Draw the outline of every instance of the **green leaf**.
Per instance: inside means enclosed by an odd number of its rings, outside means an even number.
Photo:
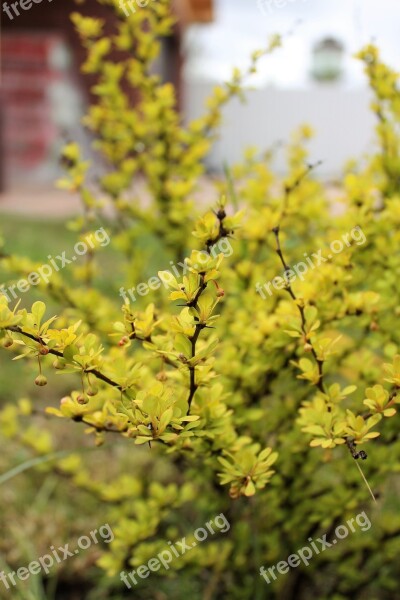
[[[70,345],[65,348],[63,352],[63,356],[68,363],[72,363],[74,361],[74,357],[75,355],[79,355],[79,350],[77,346],[73,345]]]
[[[184,335],[180,333],[179,333],[175,336],[174,341],[174,347],[178,353],[179,353],[183,354],[186,358],[190,358],[192,354],[192,345],[189,339]]]
[[[40,301],[36,301],[32,306],[31,312],[35,319],[35,323],[38,329],[40,328],[41,322],[46,310],[46,307],[44,303]]]

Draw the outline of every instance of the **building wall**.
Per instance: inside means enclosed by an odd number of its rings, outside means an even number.
[[[323,164],[318,169],[318,173],[327,178],[334,178],[340,175],[346,161],[370,151],[374,142],[374,128],[376,123],[369,107],[371,99],[369,89],[345,89],[335,84],[310,87],[306,90],[287,90],[270,87],[246,92],[247,102],[244,104],[235,99],[223,110],[223,123],[220,137],[215,144],[206,164],[212,171],[222,171],[224,162],[233,163],[242,161],[244,147],[255,146],[262,151],[270,149],[280,142],[287,143],[293,131],[304,123],[310,124],[315,131],[315,138],[310,142],[311,161],[323,160]],[[203,113],[206,99],[212,92],[215,83],[200,82],[187,79],[184,88],[184,113],[187,120],[197,118]],[[277,156],[276,169],[283,174],[286,170],[285,155],[281,151]]]
[[[55,176],[57,149],[57,141],[68,118],[78,125],[81,112],[90,99],[90,91],[96,77],[81,74],[79,67],[86,56],[69,16],[72,11],[81,9],[75,3],[62,0],[44,1],[40,4],[34,5],[27,11],[20,9],[20,15],[10,19],[3,11],[2,15],[3,33],[1,44],[2,60],[3,92],[0,97],[0,145],[2,149],[0,156],[0,190],[3,182],[24,181],[29,185],[36,178],[51,181]],[[165,41],[162,60],[158,61],[164,79],[174,82],[179,102],[181,97],[181,31],[187,22],[199,21],[204,22],[212,19],[212,0],[172,0],[179,22],[173,37]],[[86,14],[105,19],[105,33],[113,31],[114,14],[111,8],[94,0],[87,0],[81,10]],[[70,67],[57,65],[54,56],[59,52],[69,55]],[[129,90],[134,103],[135,93]]]

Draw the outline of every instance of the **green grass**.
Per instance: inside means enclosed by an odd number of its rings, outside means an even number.
[[[78,238],[77,233],[68,228],[66,220],[54,219],[44,220],[0,213],[0,236],[4,241],[3,250],[6,254],[28,258],[40,264],[49,263],[48,255],[55,257],[65,251],[67,259],[75,255],[74,248]],[[33,398],[37,397],[37,390],[33,383],[37,369],[34,363],[24,360],[13,362],[9,353],[0,352],[0,402],[13,401],[27,394]],[[101,248],[97,256],[98,273],[95,278],[94,285],[103,295],[115,300],[117,304],[123,304],[117,292],[121,286],[126,284],[126,276],[121,266],[124,262],[121,258],[121,254],[114,249],[111,244]],[[162,247],[159,240],[143,232],[136,240],[139,256],[139,262],[144,269],[140,276],[144,282],[161,270],[170,268],[169,262],[172,257]],[[46,302],[49,314],[58,314],[59,306],[34,286],[26,294],[20,294],[21,307],[29,308],[33,302],[40,299]],[[6,288],[11,283],[15,284],[27,275],[12,275],[3,268],[0,260],[0,285],[4,283]],[[67,266],[60,272],[65,283],[73,289],[77,285],[73,278],[72,269]],[[56,386],[58,392],[64,385],[59,381],[65,378],[53,377],[52,386]],[[96,222],[92,224],[92,232],[103,226],[107,229],[107,224]],[[164,290],[154,293],[153,300],[162,295]],[[46,391],[41,390],[41,397],[46,396]],[[135,268],[135,256],[131,267]]]
[[[28,256],[33,260],[41,262],[46,262],[48,254],[54,254],[73,247],[76,240],[76,233],[68,230],[65,221],[57,220],[51,220],[47,221],[26,218],[18,216],[0,214],[0,229],[3,237],[6,241],[6,252]]]
[[[74,246],[78,240],[78,236],[76,232],[69,229],[65,220],[41,220],[11,215],[4,215],[0,213],[0,233],[5,242],[4,249],[5,253],[29,258],[33,261],[44,264],[49,262],[48,256],[56,257],[65,251],[65,255],[68,259],[75,254]],[[106,294],[110,294],[114,283],[118,282],[122,277],[117,268],[119,255],[110,246],[101,247],[101,254],[98,261],[101,267],[101,272],[96,281],[96,286]],[[71,271],[67,268],[62,272],[66,282],[72,282]],[[0,283],[9,278],[0,266]],[[94,232],[104,225],[96,222],[92,224]],[[34,294],[34,290],[30,290],[29,295]]]
[[[0,214],[0,233],[5,242],[3,251],[7,254],[29,258],[33,261],[44,264],[49,262],[48,255],[56,256],[65,251],[67,256],[74,256],[74,246],[78,240],[76,232],[69,230],[65,221],[61,220],[41,220],[11,215]],[[29,361],[12,361],[9,354],[3,351],[0,355],[0,403],[15,400],[25,394],[36,396],[37,390],[33,383],[37,367]],[[108,246],[102,248],[99,260],[101,268],[101,274],[97,277],[96,286],[105,294],[115,297],[114,285],[116,286],[119,275],[115,265],[118,264],[117,254]],[[26,293],[20,295],[22,307],[29,307],[35,300],[42,299],[43,294],[33,287]],[[15,283],[24,276],[12,276],[2,267],[0,261],[0,284],[7,282],[5,286],[7,288],[10,280]],[[66,267],[61,273],[67,283],[73,283],[71,271]],[[45,298],[50,312],[57,313],[57,305]],[[52,385],[59,383],[64,388],[64,383],[59,382],[60,378],[56,378]],[[101,225],[95,223],[94,228],[98,229]]]

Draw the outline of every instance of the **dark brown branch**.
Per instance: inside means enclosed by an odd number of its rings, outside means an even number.
[[[360,457],[363,461],[367,458],[367,454],[364,450],[358,451],[357,450],[354,440],[348,437],[345,438],[346,444],[351,454],[354,459],[359,459]]]
[[[277,246],[276,251],[283,265],[286,284],[285,288],[291,297],[295,302],[300,314],[301,320],[301,328],[303,333],[311,348],[311,353],[315,360],[318,367],[319,379],[317,385],[318,389],[325,394],[325,390],[323,378],[323,361],[319,359],[311,340],[308,338],[307,329],[307,322],[304,307],[299,304],[297,297],[293,291],[293,290],[286,275],[290,270],[290,269],[285,260],[282,251],[279,237],[280,229],[279,226],[272,229],[275,235]],[[330,412],[330,407],[327,408]]]
[[[189,366],[190,380],[190,386],[188,402],[188,415],[190,412],[191,406],[194,395],[198,387],[195,380],[195,366]],[[195,332],[192,338],[190,338],[192,350],[191,357],[194,358],[196,353],[196,344],[201,331],[205,326],[201,324],[197,324],[196,327]]]
[[[189,368],[190,381],[190,385],[188,401],[188,415],[190,412],[191,406],[193,399],[195,393],[198,388],[195,379],[195,366],[190,365]],[[195,327],[195,331],[193,335],[190,339],[191,345],[191,358],[194,358],[196,354],[196,346],[200,333],[205,327],[205,324],[197,323]],[[204,276],[200,274],[200,285],[195,297],[187,306],[194,307],[198,309],[197,303],[199,298],[208,285],[204,280]]]
[[[96,369],[90,369],[84,372],[92,374],[98,379],[111,386],[123,392],[122,386],[105,375]],[[24,331],[18,326],[12,327],[4,328],[12,332],[17,333],[26,337],[46,347],[46,345],[43,340],[39,337],[35,336]],[[57,350],[48,348],[49,353],[60,358],[64,358],[63,353]]]
[[[229,236],[230,232],[225,228],[224,224],[224,220],[226,217],[226,213],[224,209],[220,208],[217,213],[215,213],[219,221],[219,231],[217,237],[214,239],[207,240],[206,245],[207,252],[210,253],[211,247],[218,243],[222,238]]]

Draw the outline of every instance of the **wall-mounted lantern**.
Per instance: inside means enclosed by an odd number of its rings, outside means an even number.
[[[344,45],[338,40],[332,37],[327,37],[318,42],[313,48],[312,57],[312,75],[315,80],[323,82],[326,81],[337,81],[341,77],[343,70],[342,64],[344,52]]]

